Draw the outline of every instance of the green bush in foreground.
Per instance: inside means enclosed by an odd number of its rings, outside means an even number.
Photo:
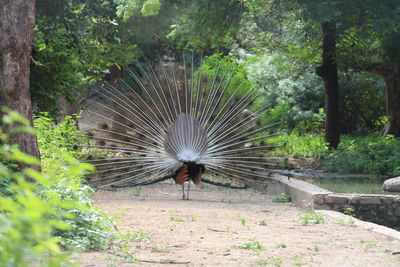
[[[73,264],[68,258],[68,253],[62,251],[62,248],[82,251],[107,248],[114,238],[109,232],[115,229],[114,221],[107,216],[103,211],[94,206],[90,197],[93,190],[83,183],[83,174],[94,169],[90,164],[81,163],[73,157],[74,153],[82,153],[79,147],[79,142],[84,143],[79,137],[75,127],[70,118],[60,125],[65,128],[61,131],[46,118],[40,118],[36,122],[38,137],[42,155],[42,174],[30,168],[26,168],[18,172],[16,168],[19,162],[31,165],[40,164],[37,159],[21,152],[17,145],[9,144],[9,136],[23,132],[35,132],[32,128],[28,127],[29,122],[17,113],[4,109],[5,115],[2,119],[2,126],[0,130],[0,266],[68,266]],[[34,182],[27,182],[26,177],[30,178]],[[64,130],[70,134],[66,136]]]
[[[65,203],[55,194],[49,202],[38,195],[39,189],[49,183],[47,178],[34,170],[29,168],[24,169],[23,173],[15,171],[15,163],[40,164],[37,159],[21,152],[16,145],[9,145],[9,133],[2,130],[6,127],[13,131],[13,135],[19,132],[32,132],[27,120],[15,112],[8,112],[2,119],[2,124],[4,128],[0,128],[0,180],[2,184],[2,191],[0,194],[0,266],[60,266],[62,263],[67,264],[67,255],[60,250],[59,243],[60,239],[53,236],[55,230],[66,230],[70,228],[68,224],[64,222],[55,207],[65,207]],[[27,182],[24,177],[24,174],[37,182],[35,183]],[[5,191],[3,187],[7,187]]]
[[[37,131],[38,142],[42,158],[42,171],[47,177],[51,177],[49,184],[41,192],[43,198],[50,200],[55,195],[65,202],[70,203],[68,207],[58,207],[58,214],[63,214],[65,222],[72,227],[69,229],[59,229],[54,232],[55,235],[61,237],[61,244],[64,248],[83,251],[104,249],[108,247],[111,241],[110,231],[115,230],[115,223],[105,212],[93,205],[91,198],[93,190],[90,186],[84,184],[83,176],[86,171],[91,171],[94,169],[92,165],[80,162],[74,158],[83,158],[82,145],[86,144],[88,140],[80,135],[75,125],[75,121],[71,117],[67,116],[64,121],[57,125],[46,115],[35,118],[34,124]]]

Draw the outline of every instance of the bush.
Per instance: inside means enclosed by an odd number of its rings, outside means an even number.
[[[80,136],[74,121],[70,116],[66,117],[64,121],[57,125],[45,114],[45,116],[40,116],[35,119],[34,123],[37,130],[38,143],[42,158],[42,171],[46,176],[51,178],[49,184],[42,188],[41,194],[44,199],[51,201],[53,196],[57,196],[63,201],[70,204],[66,207],[57,207],[57,213],[64,215],[64,221],[70,225],[70,229],[62,229],[55,231],[55,235],[62,238],[61,244],[64,248],[83,251],[104,249],[110,244],[111,240],[109,232],[115,228],[115,224],[113,220],[107,216],[105,212],[93,205],[91,197],[93,190],[90,186],[84,184],[83,176],[87,171],[91,171],[95,168],[89,164],[80,162],[73,157],[84,158],[85,154],[82,151],[82,146],[88,142],[86,138]]]
[[[0,179],[3,191],[0,194],[0,266],[60,266],[61,263],[68,264],[67,255],[61,251],[59,245],[60,239],[53,236],[54,231],[66,231],[70,226],[62,220],[62,216],[55,207],[65,208],[67,204],[57,195],[53,195],[50,202],[38,196],[38,192],[49,183],[48,178],[29,168],[24,169],[22,173],[15,170],[15,163],[39,164],[37,159],[21,152],[16,145],[9,144],[9,132],[2,131],[5,127],[0,129]],[[32,129],[28,127],[29,123],[27,120],[15,112],[3,110],[7,113],[2,119],[2,125],[7,127],[14,134],[17,132],[32,132]],[[34,180],[35,184],[26,181],[24,175]]]
[[[400,175],[400,139],[389,136],[382,138],[376,135],[370,135],[372,136],[352,138],[344,136],[341,143],[336,151],[332,152],[330,158],[322,166],[324,170],[333,172],[358,173],[373,174],[379,176],[393,176]]]
[[[283,145],[274,149],[272,153],[276,155],[282,156],[305,157],[309,157],[322,158],[329,154],[329,149],[322,135],[313,134],[309,134],[302,136],[295,132],[289,133],[285,133],[268,139],[268,142],[278,145]]]
[[[299,72],[295,63],[293,64],[294,59],[287,55],[274,53],[276,54],[266,54],[259,56],[250,56],[244,64],[247,69],[247,76],[252,86],[259,89],[263,93],[263,97],[258,99],[264,106],[266,102],[279,111],[280,119],[283,128],[292,130],[301,122],[306,120],[315,121],[314,114],[323,106],[324,98],[323,84],[320,79],[311,68]],[[264,117],[268,118],[267,113]]]

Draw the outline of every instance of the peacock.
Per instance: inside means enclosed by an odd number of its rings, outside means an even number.
[[[259,103],[260,91],[244,86],[243,81],[235,78],[236,69],[218,65],[210,68],[209,64],[204,64],[203,58],[198,58],[192,53],[174,57],[165,57],[156,61],[146,61],[135,65],[126,70],[125,78],[99,88],[87,99],[85,108],[79,123],[81,130],[91,141],[87,148],[91,155],[88,161],[96,166],[96,171],[90,175],[90,182],[100,188],[112,186],[116,187],[146,185],[173,178],[176,184],[182,185],[182,199],[189,199],[190,183],[197,185],[202,181],[219,185],[228,185],[232,187],[241,187],[244,181],[259,179],[264,180],[269,177],[270,170],[275,164],[268,161],[265,150],[275,147],[265,143],[268,137],[274,135],[274,124],[263,124],[260,118],[270,106]],[[185,195],[185,182],[189,186]]]

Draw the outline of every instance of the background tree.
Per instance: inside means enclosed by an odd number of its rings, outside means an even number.
[[[31,47],[35,22],[35,0],[3,0],[0,12],[0,102],[0,106],[6,106],[11,109],[17,111],[32,123],[32,109],[31,98],[29,88],[30,66]],[[38,144],[35,135],[24,133],[18,133],[10,142],[19,144],[21,151],[39,158]]]

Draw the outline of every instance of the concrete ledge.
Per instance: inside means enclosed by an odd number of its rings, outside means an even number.
[[[288,194],[292,197],[292,201],[295,205],[303,207],[311,205],[314,209],[314,202],[322,204],[324,203],[324,197],[333,193],[304,181],[293,178],[289,178],[285,176],[279,175],[274,175],[273,182],[269,185],[267,189],[267,193],[274,195],[282,193]]]
[[[396,228],[400,227],[400,195],[359,194],[344,194],[334,193],[311,184],[300,180],[279,175],[275,175],[267,189],[267,193],[274,195],[282,193],[291,195],[293,204],[302,207],[308,206],[314,209],[340,211],[350,212],[353,216],[362,220]],[[394,231],[400,233],[392,229]]]

